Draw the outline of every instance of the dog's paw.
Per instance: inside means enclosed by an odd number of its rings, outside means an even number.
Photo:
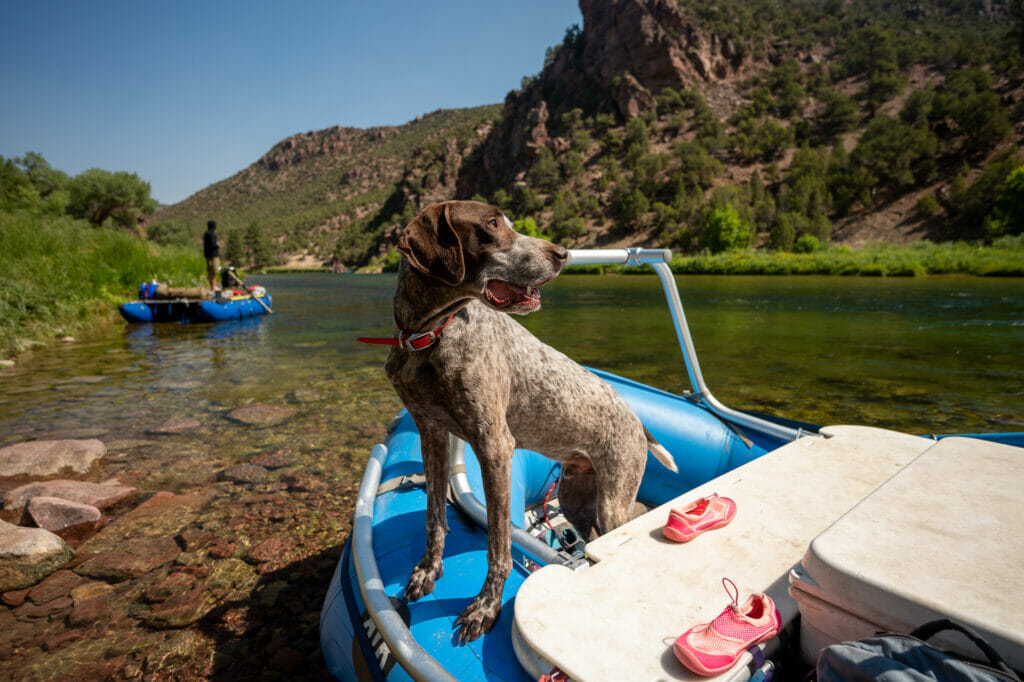
[[[404,597],[407,602],[415,601],[428,594],[433,591],[435,584],[435,579],[440,578],[443,574],[443,569],[439,567],[436,570],[417,566],[412,573],[404,593]]]
[[[474,600],[460,615],[456,621],[455,626],[460,628],[458,632],[458,642],[462,644],[476,639],[488,632],[493,628],[500,614],[501,606],[500,600],[491,599],[478,595]]]

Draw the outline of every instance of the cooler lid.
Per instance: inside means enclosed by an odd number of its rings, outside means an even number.
[[[734,580],[744,598],[752,592],[766,592],[775,602],[784,625],[796,619],[798,605],[786,593],[788,571],[798,563],[809,542],[854,505],[929,447],[930,441],[906,434],[868,427],[834,426],[821,429],[822,437],[802,437],[686,493],[587,544],[587,555],[597,563],[576,573],[563,566],[548,565],[529,576],[518,591],[515,604],[516,652],[525,668],[538,676],[556,666],[576,680],[694,680],[700,677],[684,668],[672,651],[674,639],[691,626],[710,621],[729,603],[720,583],[724,576]],[[666,541],[661,531],[671,509],[713,492],[734,499],[739,509],[732,523],[683,544]],[[747,679],[750,654],[746,654],[737,666],[719,676],[720,680]],[[779,639],[773,639],[764,648],[777,646]]]
[[[972,438],[959,437],[940,440],[815,538],[801,562],[806,578],[799,582],[799,588],[863,619],[897,632],[908,632],[928,620],[946,616],[975,628],[1016,668],[1024,669],[1024,610],[1014,606],[1024,588],[1024,535],[1017,524],[1024,516],[1024,449]]]

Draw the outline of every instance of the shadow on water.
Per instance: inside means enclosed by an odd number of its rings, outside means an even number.
[[[325,598],[329,581],[342,554],[343,545],[336,545],[319,553],[285,565],[261,575],[255,587],[242,598],[220,604],[200,622],[200,628],[213,643],[215,648],[212,680],[260,679],[332,680],[320,653],[317,616]]]

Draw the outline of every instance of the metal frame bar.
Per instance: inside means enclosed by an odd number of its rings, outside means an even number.
[[[407,673],[415,679],[442,682],[457,682],[454,677],[414,639],[385,592],[373,549],[373,518],[374,504],[384,462],[387,456],[387,447],[378,443],[372,450],[361,484],[355,507],[352,535],[352,555],[364,604],[391,652]],[[353,623],[353,627],[361,627],[361,623]],[[341,574],[340,579],[344,580],[348,577]]]
[[[795,440],[806,432],[769,421],[725,406],[712,395],[704,380],[688,326],[675,279],[668,264],[671,262],[671,250],[665,249],[624,248],[619,249],[569,250],[569,265],[615,264],[628,266],[651,265],[660,278],[668,303],[690,382],[695,392],[711,411],[724,420],[760,431],[787,441]]]

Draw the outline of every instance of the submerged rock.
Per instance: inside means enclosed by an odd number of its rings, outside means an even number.
[[[217,480],[241,483],[255,483],[262,482],[268,479],[269,474],[266,468],[252,464],[241,464],[229,467],[219,472],[217,476]]]
[[[100,427],[92,427],[70,428],[37,434],[34,439],[38,441],[43,440],[51,441],[54,440],[80,440],[99,439],[108,434],[110,429]]]
[[[67,622],[70,627],[82,627],[95,622],[108,615],[111,611],[112,596],[110,593],[98,596],[89,600],[77,602],[73,600],[72,608],[67,617]]]
[[[95,581],[83,579],[82,582],[70,589],[68,593],[75,605],[90,601],[96,598],[107,594],[113,591],[114,587],[108,583],[103,581]]]
[[[308,403],[323,401],[323,395],[315,389],[309,388],[299,388],[289,393],[286,397],[290,402],[301,403]]]
[[[72,600],[72,609],[68,616],[68,625],[72,627],[81,627],[92,623],[105,617],[111,617],[115,612],[114,604],[116,600],[113,586],[103,581],[97,581],[81,578],[82,582],[74,587],[67,594]]]
[[[137,488],[112,484],[102,484],[62,479],[32,483],[8,491],[4,498],[4,509],[20,510],[34,497],[49,497],[92,506],[102,510],[138,494]]]
[[[66,469],[83,474],[87,472],[94,461],[103,457],[107,450],[102,442],[96,439],[69,440],[52,440],[30,441],[8,446],[0,449],[0,476],[6,477],[19,476],[45,476],[59,473]]]
[[[293,550],[295,545],[294,541],[289,535],[276,535],[264,540],[252,548],[248,553],[248,558],[255,563],[261,563],[270,561],[283,559],[287,553]]]
[[[68,563],[74,555],[74,550],[56,535],[44,529],[36,528],[24,528],[0,521],[0,592],[20,589],[34,585]]]
[[[195,664],[203,658],[212,657],[212,651],[206,651],[204,639],[200,633],[185,630],[165,639],[150,650],[145,659],[143,669],[151,676],[155,675],[161,671],[173,670],[188,663]]]
[[[76,567],[75,571],[80,575],[110,582],[118,582],[138,577],[174,560],[182,552],[172,537],[161,538],[141,538],[130,540],[119,547],[99,554]]]
[[[191,418],[180,417],[171,419],[156,427],[147,432],[155,435],[177,435],[189,433],[196,430],[201,427],[201,423],[197,419]]]
[[[287,467],[292,465],[292,461],[288,454],[288,450],[284,449],[280,449],[270,453],[262,453],[248,463],[255,465],[271,470]]]
[[[96,528],[101,521],[102,515],[99,509],[93,505],[80,503],[54,497],[36,496],[28,500],[27,509],[36,525],[52,532],[58,532],[72,527],[89,526]]]
[[[123,549],[133,538],[166,538],[176,545],[172,538],[178,534],[194,519],[199,509],[210,497],[209,495],[174,495],[170,493],[159,493],[119,518],[78,547],[79,554],[83,556],[94,556]]]
[[[326,483],[314,475],[301,471],[290,471],[282,475],[281,479],[289,491],[298,492],[323,492],[327,487]]]
[[[173,570],[144,589],[143,598],[149,602],[162,602],[193,589],[196,582],[196,576],[188,572],[180,570]]]
[[[30,590],[27,596],[29,600],[38,605],[45,604],[62,597],[69,597],[72,590],[88,581],[69,570],[62,569],[55,572]]]
[[[297,408],[260,403],[254,403],[231,410],[228,414],[228,418],[247,425],[259,427],[267,427],[279,425],[289,419],[297,412]]]

